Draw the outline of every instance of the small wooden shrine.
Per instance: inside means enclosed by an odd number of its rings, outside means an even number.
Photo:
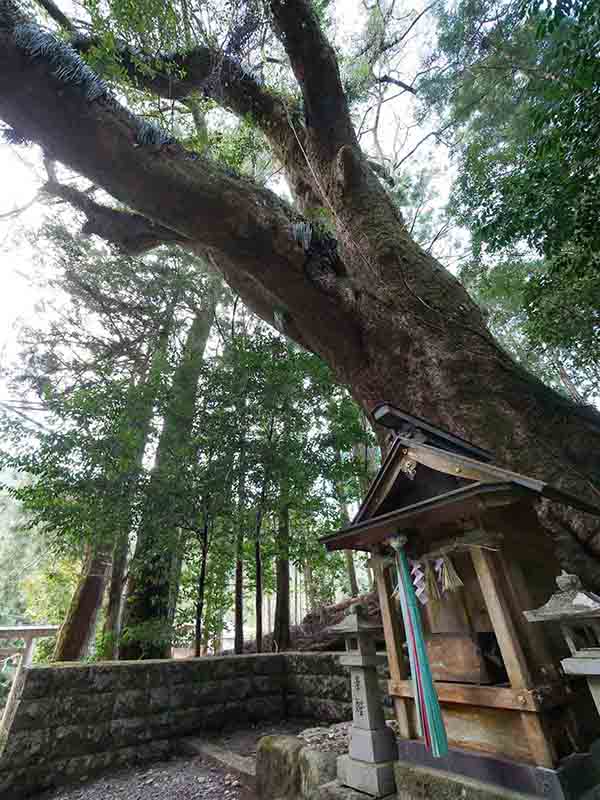
[[[566,797],[564,769],[581,772],[581,759],[600,732],[600,722],[584,681],[569,682],[559,671],[560,661],[568,653],[560,633],[529,623],[523,613],[547,600],[560,569],[551,539],[539,524],[534,505],[542,497],[600,516],[600,510],[543,482],[494,466],[491,453],[387,404],[379,404],[372,413],[376,422],[393,430],[389,451],[352,524],[322,540],[328,550],[352,549],[370,552],[378,589],[391,677],[389,687],[400,731],[399,760],[432,766],[533,795]],[[432,759],[420,739],[403,625],[395,594],[397,575],[390,541],[399,536],[407,538],[406,550],[417,594],[427,654],[450,749],[443,759]]]

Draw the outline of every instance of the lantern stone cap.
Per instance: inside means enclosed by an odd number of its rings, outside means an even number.
[[[580,579],[577,575],[569,574],[564,571],[555,579],[560,591],[551,596],[547,603],[536,609],[523,612],[529,622],[556,621],[568,622],[569,620],[587,618],[595,618],[600,617],[600,597],[594,593],[584,590]]]
[[[330,633],[341,634],[345,636],[355,636],[364,633],[368,634],[382,630],[382,625],[368,621],[365,607],[361,602],[357,602],[350,605],[342,621],[328,628],[326,632]]]

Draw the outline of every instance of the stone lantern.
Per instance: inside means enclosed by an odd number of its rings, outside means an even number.
[[[537,609],[524,612],[528,622],[558,622],[571,654],[571,658],[562,659],[561,664],[566,674],[581,677],[587,677],[589,688],[598,709],[600,712],[600,597],[583,589],[581,581],[577,575],[570,575],[564,571],[555,579],[560,590],[550,597],[546,604]]]
[[[342,665],[349,667],[350,674],[353,714],[349,753],[340,757],[337,764],[338,778],[342,784],[378,798],[392,794],[395,790],[393,763],[398,757],[395,735],[385,721],[378,683],[377,666],[386,661],[386,656],[376,654],[374,634],[382,630],[382,626],[368,622],[363,605],[354,602],[342,622],[329,628],[330,632],[342,635],[345,639],[346,653],[339,659]]]

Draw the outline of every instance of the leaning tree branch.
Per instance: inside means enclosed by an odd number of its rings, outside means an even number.
[[[133,53],[126,45],[118,47],[119,62],[131,81],[141,88],[162,98],[184,102],[196,93],[209,97],[241,117],[250,116],[267,137],[277,156],[284,164],[288,159],[288,149],[296,147],[287,119],[287,110],[281,98],[263,85],[235,59],[205,46],[197,46],[188,51],[156,56],[140,53]],[[72,39],[72,46],[79,52],[84,54],[99,43],[95,37],[78,36]],[[140,69],[141,64],[147,66],[144,70]]]
[[[162,244],[188,244],[188,238],[135,213],[108,207],[95,201],[85,192],[51,179],[43,186],[44,193],[61,198],[80,210],[86,215],[87,221],[82,230],[83,235],[95,235],[115,245],[125,253],[132,256],[141,254]]]
[[[307,127],[317,138],[319,147],[332,157],[345,145],[357,145],[356,135],[351,120],[346,96],[342,85],[335,51],[325,36],[309,0],[270,0],[270,6],[274,21],[274,28],[283,45],[290,60],[292,68],[303,94]]]
[[[64,45],[30,24],[23,26],[21,15],[0,13],[0,118],[41,146],[49,159],[59,161],[92,181],[148,222],[147,232],[152,224],[178,237],[188,249],[210,250],[235,290],[243,294],[245,301],[271,323],[278,321],[281,328],[311,349],[347,351],[348,358],[360,362],[363,357],[361,334],[353,310],[339,301],[336,273],[309,272],[309,263],[315,250],[311,229],[285,201],[249,180],[235,177],[216,163],[188,152],[158,129],[140,121],[110,96],[96,76]],[[107,219],[106,211],[83,193],[72,199],[86,206],[98,230]],[[332,320],[325,331],[322,322],[324,316]],[[329,252],[324,268],[332,261]],[[0,12],[11,2],[4,0]]]
[[[196,94],[203,94],[227,108],[241,118],[251,116],[268,140],[276,157],[285,167],[293,165],[289,172],[302,173],[301,179],[304,184],[311,185],[310,172],[304,168],[300,145],[289,124],[289,109],[281,96],[267,88],[238,61],[222,52],[200,45],[183,52],[154,55],[133,51],[122,42],[118,48],[119,65],[135,85],[160,97],[186,103]],[[37,0],[55,22],[71,36],[71,44],[80,53],[84,54],[100,43],[99,38],[82,34],[52,0]],[[305,132],[300,128],[300,143]]]
[[[386,74],[376,78],[377,83],[391,84],[397,86],[405,91],[410,93],[416,96],[417,92],[415,88],[409,84],[403,81]]]

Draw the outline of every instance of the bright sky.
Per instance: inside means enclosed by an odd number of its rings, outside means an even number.
[[[35,204],[18,216],[2,218],[4,214],[27,205],[35,196],[42,181],[42,171],[35,168],[36,155],[31,148],[14,148],[0,142],[0,174],[4,188],[0,200],[0,364],[5,364],[7,358],[14,356],[16,332],[19,320],[32,320],[35,315],[35,305],[40,299],[39,294],[30,286],[27,276],[32,273],[34,253],[31,247],[19,234],[26,228],[35,229],[41,220],[42,210],[39,204]]]

